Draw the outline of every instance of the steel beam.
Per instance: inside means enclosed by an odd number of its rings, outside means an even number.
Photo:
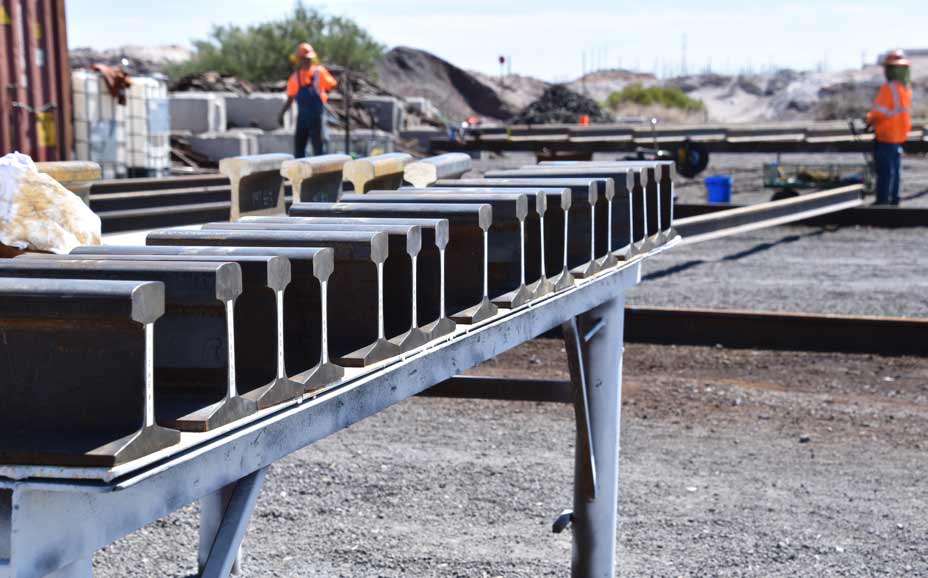
[[[103,232],[107,233],[138,230],[147,230],[155,228],[188,225],[228,218],[231,207],[230,201],[187,205],[175,205],[156,208],[119,210],[115,211],[101,211],[98,215],[101,220]]]
[[[667,241],[677,234],[672,230],[674,198],[673,177],[674,165],[673,161],[661,160],[615,160],[613,161],[543,161],[538,164],[544,166],[554,166],[570,168],[602,168],[607,169],[616,168],[623,169],[646,170],[648,179],[647,185],[650,189],[657,188],[657,197],[648,196],[649,215],[651,220],[656,220],[663,236]],[[620,182],[621,174],[615,177],[617,190],[621,188]]]
[[[463,203],[472,202],[476,204],[485,203],[493,207],[494,221],[488,236],[488,253],[489,295],[493,303],[499,307],[512,308],[527,304],[534,296],[527,286],[526,261],[531,262],[531,280],[537,280],[540,276],[540,250],[537,243],[538,213],[534,213],[533,225],[536,231],[528,246],[533,252],[527,257],[526,224],[529,214],[528,196],[522,193],[502,192],[493,193],[486,191],[476,194],[471,191],[460,194],[429,189],[404,188],[397,191],[371,191],[360,199],[347,194],[345,200],[349,202],[385,203],[398,202],[411,202],[423,204]],[[533,209],[538,207],[534,202]]]
[[[255,471],[236,482],[200,500],[201,506],[200,516],[201,520],[198,560],[201,578],[226,578],[231,574],[238,574],[240,570],[240,555],[242,543],[267,473],[267,467]]]
[[[165,310],[165,286],[161,282],[96,280],[0,278],[0,331],[3,341],[0,381],[3,385],[3,401],[0,405],[0,464],[17,464],[113,467],[170,447],[180,441],[179,432],[156,425],[155,393],[153,372],[155,339],[154,325]]]
[[[68,255],[28,254],[21,256],[19,260],[91,260],[154,262],[183,262],[237,263],[242,270],[242,292],[235,301],[234,309],[235,331],[235,360],[236,383],[242,397],[254,401],[262,409],[299,397],[303,394],[303,385],[288,378],[286,372],[283,326],[285,316],[284,293],[291,280],[291,264],[287,258],[275,256],[239,256],[180,253],[172,255],[132,254],[114,254],[110,250],[119,246],[79,246]],[[139,246],[139,253],[145,250],[146,246]]]
[[[90,190],[91,197],[99,194],[120,193],[127,192],[193,188],[202,187],[231,186],[228,177],[217,173],[206,174],[162,177],[154,178],[123,178],[98,180],[91,183]]]
[[[231,189],[229,185],[225,185],[171,189],[139,190],[139,191],[92,194],[89,203],[92,210],[97,213],[138,209],[159,208],[170,206],[181,206],[211,203],[229,203],[231,196]]]
[[[602,270],[601,257],[608,257],[607,240],[609,233],[607,222],[609,217],[610,199],[614,190],[614,184],[606,179],[585,179],[585,182],[576,181],[569,184],[562,179],[549,178],[544,169],[529,175],[514,174],[522,171],[501,170],[487,172],[487,178],[498,179],[527,178],[549,180],[552,186],[564,186],[570,189],[573,195],[572,208],[569,214],[570,223],[567,228],[569,232],[565,235],[568,240],[567,249],[568,263],[571,275],[578,278],[587,278]],[[607,261],[611,267],[615,261]]]
[[[645,252],[662,243],[664,239],[658,234],[661,228],[659,219],[660,209],[660,193],[657,181],[653,177],[648,179],[647,170],[643,171],[640,192],[634,184],[631,188],[632,212],[636,221],[642,222],[647,239],[633,249],[639,252]],[[561,177],[611,178],[616,188],[621,189],[621,181],[628,179],[628,169],[643,168],[646,162],[636,161],[626,165],[605,166],[593,164],[593,166],[567,165],[537,165],[507,172],[514,176],[539,176],[548,178]],[[650,164],[657,166],[655,161]]]
[[[219,170],[230,179],[231,187],[231,203],[230,220],[235,221],[244,215],[282,215],[286,213],[284,196],[284,180],[280,170],[283,162],[294,159],[292,155],[279,153],[234,157],[222,159],[219,164]]]
[[[590,261],[590,245],[599,268],[613,267],[621,259],[627,258],[629,250],[630,223],[632,219],[630,201],[627,191],[624,196],[616,193],[621,190],[611,179],[559,178],[522,178],[488,177],[489,178],[461,180],[462,186],[483,186],[495,188],[552,187],[567,189],[578,209],[568,215],[572,224],[567,228],[571,231],[568,251],[571,255],[570,261],[575,269]],[[590,209],[591,186],[596,194],[596,210]],[[457,181],[445,180],[432,186],[451,187]],[[577,235],[577,231],[588,231],[592,245],[586,243],[584,234]],[[591,217],[595,217],[595,221],[590,221]]]
[[[425,189],[419,189],[434,194],[435,189],[444,189],[453,194],[470,194],[478,198],[485,193],[496,194],[502,193],[526,195],[530,205],[535,207],[534,212],[529,211],[524,223],[526,285],[533,299],[538,299],[556,290],[551,278],[561,276],[567,271],[564,261],[564,227],[567,220],[567,212],[570,208],[571,195],[568,189],[549,187],[495,187],[484,183],[468,185],[457,179],[443,179],[434,182]],[[553,207],[549,214],[548,208],[549,204]],[[549,271],[557,273],[549,276]],[[399,191],[413,190],[404,188]]]
[[[403,175],[406,165],[413,161],[411,155],[404,153],[389,153],[349,161],[345,163],[343,170],[343,179],[351,184],[351,190],[360,193],[365,193],[376,188],[396,189],[402,185]]]
[[[281,174],[291,183],[294,199],[300,202],[336,202],[342,188],[342,172],[345,164],[351,160],[350,155],[340,154],[331,154],[295,159],[284,161],[281,167]]]
[[[637,259],[530,307],[512,311],[508,315],[462,332],[428,350],[353,379],[348,383],[275,413],[260,416],[246,427],[237,429],[219,438],[195,437],[203,443],[195,443],[155,463],[141,463],[121,469],[76,473],[70,470],[0,467],[0,488],[11,490],[11,558],[0,574],[15,578],[40,578],[77,560],[90,559],[95,550],[199,498],[215,492],[293,452],[403,400],[460,371],[496,355],[571,318],[614,298],[636,282],[640,273]],[[604,374],[604,385],[611,385],[619,376]],[[615,348],[601,353],[615,363]],[[72,481],[78,474],[88,478],[84,481]],[[589,382],[597,384],[595,370]]]
[[[15,259],[0,262],[0,276],[24,278],[90,279],[162,281],[165,286],[165,316],[153,327],[157,345],[154,351],[154,378],[156,419],[159,424],[185,431],[208,431],[257,412],[257,403],[241,396],[235,365],[235,337],[234,302],[242,292],[242,270],[236,263],[176,262],[123,262],[88,259],[69,260]]]
[[[862,204],[863,185],[851,185],[766,203],[700,215],[676,221],[676,228],[687,244],[720,238],[731,235],[807,219],[817,216],[856,207]]]
[[[404,172],[404,180],[415,187],[426,187],[441,179],[458,178],[472,169],[472,161],[469,155],[462,153],[447,153],[440,155],[419,160],[406,166]]]
[[[414,225],[421,228],[423,236],[422,250],[419,256],[416,285],[425,289],[416,292],[416,303],[414,314],[413,326],[422,327],[428,334],[430,339],[435,339],[451,333],[455,330],[455,323],[447,316],[445,303],[447,294],[445,275],[446,250],[451,236],[448,219],[403,218],[335,217],[244,217],[241,222],[279,223],[284,224],[295,223],[321,225],[350,225],[378,227],[384,225]]]
[[[626,311],[627,329],[626,334],[628,342],[706,346],[713,347],[719,344],[727,348],[860,353],[896,356],[901,355],[928,356],[928,320],[916,318],[859,316],[717,309],[646,307],[628,307]]]
[[[290,222],[274,222],[252,221],[231,223],[227,222],[214,222],[201,226],[205,230],[299,231],[314,232],[347,232],[358,231],[387,233],[389,239],[391,260],[383,282],[384,300],[392,305],[384,308],[384,319],[386,334],[392,336],[390,340],[398,345],[404,353],[425,345],[430,339],[430,334],[419,325],[419,318],[417,314],[418,294],[421,290],[418,286],[418,267],[423,265],[438,269],[437,254],[434,262],[425,262],[428,258],[420,259],[423,242],[422,230],[418,225],[404,224],[322,224],[300,223],[291,218]],[[424,289],[433,295],[432,302],[438,302],[440,285],[433,285]],[[426,241],[433,246],[435,241],[431,234],[432,230],[427,230]]]
[[[222,230],[196,230],[168,229],[151,232],[146,239],[149,245],[183,246],[188,245],[273,247],[328,247],[334,250],[335,265],[332,277],[342,291],[329,293],[329,317],[332,321],[329,343],[333,355],[340,365],[355,367],[367,366],[401,354],[401,348],[387,338],[384,311],[383,289],[389,253],[389,239],[387,233],[373,232],[337,232]]]
[[[585,414],[583,419],[578,419],[575,458],[575,475],[572,525],[574,539],[571,574],[572,578],[612,578],[615,574],[619,442],[620,426],[624,294],[619,296],[577,317],[575,322],[566,324],[565,345],[572,359],[570,376],[576,392],[583,393],[584,408],[578,408],[578,414]]]
[[[343,378],[344,368],[331,362],[328,341],[329,316],[327,303],[329,291],[343,294],[351,289],[339,286],[338,281],[330,279],[334,269],[334,251],[329,248],[311,248],[260,246],[128,246],[104,245],[87,247],[88,251],[104,252],[109,255],[149,255],[195,259],[216,257],[235,262],[238,257],[273,256],[289,259],[291,267],[291,280],[284,292],[283,304],[286,314],[283,318],[284,352],[285,373],[292,380],[301,383],[308,394]],[[76,248],[74,253],[82,252],[85,248]]]
[[[498,313],[498,308],[489,300],[488,289],[486,239],[493,220],[493,210],[489,204],[474,204],[358,203],[299,203],[291,206],[290,215],[314,217],[337,216],[343,217],[442,218],[449,220],[450,234],[445,272],[447,286],[456,288],[447,294],[447,310],[451,312],[450,318],[457,323],[472,324],[488,319]],[[474,262],[483,264],[483,275],[474,275]]]

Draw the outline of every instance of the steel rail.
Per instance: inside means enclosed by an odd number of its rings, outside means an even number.
[[[659,307],[626,307],[626,342],[713,346],[719,344],[725,347],[738,348],[882,354],[887,355],[928,355],[928,319],[897,317],[850,316],[822,314],[763,312],[735,310],[669,308]]]
[[[786,199],[679,219],[674,222],[674,227],[683,238],[683,245],[711,240],[769,227],[798,221],[859,206],[862,204],[862,185],[852,185]]]
[[[928,227],[928,208],[887,206],[861,206],[846,209],[839,212],[824,214],[796,222],[801,225],[820,226],[832,225],[839,226],[862,226],[884,228]],[[675,215],[679,220],[706,214],[711,214],[751,206],[726,203],[676,203],[675,208]]]
[[[407,357],[387,361],[372,372],[353,373],[338,385],[306,397],[302,402],[262,413],[219,436],[185,433],[179,450],[117,469],[83,469],[83,480],[74,479],[76,472],[67,468],[0,466],[0,489],[7,489],[11,508],[17,512],[11,544],[13,564],[0,565],[0,577],[38,578],[60,570],[88,577],[92,552],[137,529],[196,500],[227,493],[233,501],[241,497],[217,525],[212,519],[210,536],[201,534],[201,565],[216,554],[226,569],[240,544],[242,523],[253,506],[254,488],[242,484],[275,461],[424,390],[437,383],[578,316],[602,315],[608,329],[581,345],[589,356],[585,380],[604,385],[591,394],[608,396],[589,407],[593,439],[586,440],[601,456],[592,472],[585,463],[578,463],[576,491],[583,493],[590,475],[607,481],[602,497],[575,499],[577,522],[584,530],[576,537],[574,566],[590,570],[573,575],[588,576],[614,568],[614,543],[602,544],[585,532],[615,527],[615,501],[616,469],[621,364],[613,349],[621,347],[623,293],[640,279],[640,256],[573,287],[517,309],[502,312],[482,323],[463,329]]]

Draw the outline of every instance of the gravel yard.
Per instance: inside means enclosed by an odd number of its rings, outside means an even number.
[[[626,352],[620,483],[620,530],[617,544],[620,576],[802,576],[928,576],[928,504],[924,501],[928,415],[928,359],[629,345]],[[573,408],[563,404],[414,398],[278,462],[269,475],[245,543],[244,576],[329,577],[413,576],[512,577],[566,576],[570,563],[570,535],[549,533],[553,517],[572,502]],[[95,557],[96,577],[187,577],[195,572],[196,508],[191,506],[114,544]],[[481,367],[478,373],[565,377],[562,343],[537,339]]]
[[[695,307],[836,314],[928,317],[928,230],[921,228],[888,229],[868,228],[775,227],[714,241],[676,247],[645,262],[643,268],[644,282],[629,293],[628,305]]]

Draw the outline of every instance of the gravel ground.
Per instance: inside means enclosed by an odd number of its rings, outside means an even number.
[[[617,542],[620,576],[928,576],[928,505],[924,500],[928,415],[928,359],[629,345],[626,351],[620,491],[620,530]],[[331,577],[409,576],[514,577],[566,576],[570,558],[570,535],[549,533],[554,514],[572,503],[573,409],[568,405],[414,398],[278,462],[269,474],[245,543],[244,576]],[[94,557],[96,577],[185,577],[195,572],[196,507],[191,506],[117,542]],[[538,339],[478,368],[479,373],[564,377],[562,344]]]
[[[644,263],[644,282],[629,293],[629,305],[720,308],[862,315],[907,316],[928,317],[928,287],[926,243],[926,229],[910,229],[775,227],[714,241],[676,247]]]

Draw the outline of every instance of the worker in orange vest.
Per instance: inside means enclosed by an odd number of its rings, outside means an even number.
[[[873,128],[875,135],[875,160],[877,175],[877,192],[875,205],[898,205],[901,173],[902,144],[906,139],[911,128],[910,109],[912,94],[910,87],[910,63],[901,50],[894,50],[885,55],[883,63],[885,72],[886,82],[881,86],[873,105],[866,118],[867,124]]]
[[[305,42],[298,45],[291,59],[299,67],[288,79],[286,88],[287,100],[279,115],[279,124],[283,126],[284,116],[295,100],[298,108],[297,123],[294,138],[294,157],[299,158],[305,157],[307,142],[311,141],[314,155],[325,154],[322,136],[324,106],[328,99],[328,91],[335,87],[337,82],[330,72],[318,62],[318,55],[310,44]]]

